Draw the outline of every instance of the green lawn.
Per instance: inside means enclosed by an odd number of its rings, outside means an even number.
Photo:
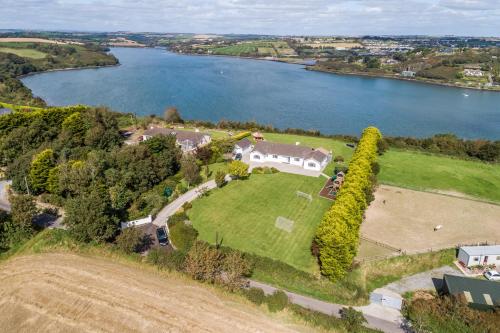
[[[478,161],[471,161],[458,159],[442,155],[427,154],[422,152],[391,149],[377,159],[381,166],[381,171],[378,177],[380,183],[419,190],[436,190],[458,192],[483,200],[500,202],[500,164],[489,164]],[[293,144],[297,142],[315,148],[320,146],[333,151],[334,156],[341,155],[345,158],[347,164],[354,150],[346,146],[344,142],[334,139],[272,133],[265,133],[264,138],[269,141]],[[333,162],[325,168],[324,173],[333,174],[334,163]]]
[[[500,202],[500,164],[489,164],[480,162],[461,160],[443,156],[433,155],[411,151],[404,151],[390,150],[378,159],[381,166],[381,171],[378,177],[379,182],[386,184],[421,190],[436,190],[460,192],[467,195],[490,201]]]
[[[37,50],[31,49],[16,48],[0,47],[0,52],[6,53],[10,53],[23,57],[35,59],[41,59],[46,58],[47,54],[43,52]]]
[[[317,271],[317,265],[309,250],[316,227],[326,210],[331,206],[332,202],[317,196],[325,181],[323,177],[315,178],[282,173],[265,175],[251,175],[249,180],[233,181],[221,189],[213,190],[208,197],[201,198],[193,202],[193,208],[188,212],[194,226],[199,232],[199,238],[215,244],[216,234],[223,238],[223,245],[282,261],[304,271],[313,272]],[[293,229],[290,233],[275,227],[275,221],[278,216],[282,216],[291,220],[295,221]],[[297,190],[308,193],[313,194],[313,202],[295,195]]]

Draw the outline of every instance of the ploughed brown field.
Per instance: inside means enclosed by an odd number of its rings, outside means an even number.
[[[442,194],[423,192],[389,186],[380,185],[375,194],[375,199],[371,204],[366,213],[366,220],[361,227],[361,234],[368,238],[408,252],[418,252],[429,249],[437,249],[450,248],[460,244],[470,244],[481,242],[496,243],[500,242],[500,205],[491,204]],[[435,232],[434,227],[439,225],[443,227]]]
[[[176,276],[168,275],[146,267],[119,263],[103,258],[86,257],[73,254],[51,253],[16,257],[0,265],[0,331],[7,332],[189,332],[307,332],[308,328],[285,322],[284,315],[278,315],[274,318],[254,306],[243,303],[233,295],[225,295],[219,291]]]

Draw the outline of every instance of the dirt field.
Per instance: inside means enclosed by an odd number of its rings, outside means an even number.
[[[43,254],[18,257],[0,265],[0,331],[5,332],[180,332],[299,332],[310,331],[306,328],[284,323],[281,319],[269,317],[258,309],[239,302],[230,295],[223,295],[219,292],[201,286],[191,281],[169,276],[144,268],[140,269],[130,264],[120,264],[107,259],[101,259],[68,254]]]
[[[436,249],[452,247],[458,244],[489,241],[500,243],[500,206],[446,195],[416,191],[381,185],[375,195],[375,200],[367,210],[366,219],[361,228],[361,234],[370,239],[407,251],[419,251],[431,248]],[[443,225],[442,230],[434,231],[434,226]]]
[[[27,42],[40,43],[59,44],[66,44],[65,42],[52,40],[37,38],[0,38],[0,42]]]

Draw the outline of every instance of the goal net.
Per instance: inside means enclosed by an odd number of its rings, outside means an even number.
[[[283,230],[289,233],[293,230],[294,225],[294,221],[286,218],[282,216],[278,216],[276,219],[275,223],[275,227],[279,229]]]
[[[296,195],[299,197],[305,198],[306,199],[310,201],[310,203],[313,199],[311,194],[305,193],[300,191],[296,191]]]

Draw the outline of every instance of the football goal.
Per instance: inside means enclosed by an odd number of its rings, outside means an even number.
[[[296,195],[299,197],[305,198],[306,199],[310,201],[311,203],[313,199],[311,194],[305,193],[300,191],[296,191]]]
[[[293,230],[294,225],[294,221],[286,218],[282,216],[278,216],[276,219],[275,223],[275,227],[279,229],[283,230],[289,233]]]

